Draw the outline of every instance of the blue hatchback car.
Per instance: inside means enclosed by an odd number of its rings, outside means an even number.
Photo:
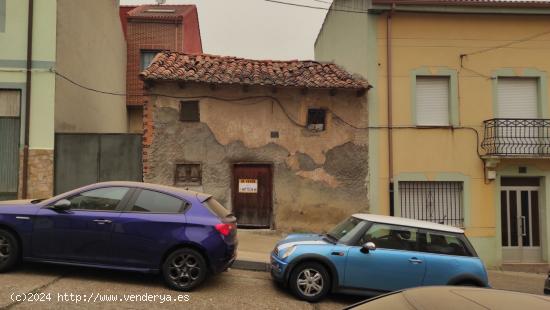
[[[271,275],[277,281],[290,288],[298,298],[309,301],[318,301],[330,292],[335,292],[372,295],[424,285],[459,285],[488,287],[488,277],[483,263],[461,229],[449,226],[403,218],[365,214],[355,214],[338,225],[327,234],[292,234],[278,242],[271,256]]]
[[[222,206],[212,196],[176,188],[136,182],[106,182],[83,187],[46,200],[0,202],[0,273],[9,270],[21,259],[31,261],[157,273],[162,273],[167,285],[174,289],[187,291],[196,287],[210,274],[218,273],[227,269],[235,259],[237,243],[236,219]]]

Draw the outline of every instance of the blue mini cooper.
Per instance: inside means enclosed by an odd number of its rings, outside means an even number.
[[[459,285],[485,287],[489,286],[485,267],[461,229],[449,226],[409,219],[367,214],[355,214],[338,225],[327,234],[292,234],[278,242],[271,256],[271,275],[277,281],[290,288],[296,296],[304,300],[314,302],[321,299],[330,292],[373,295],[417,286],[438,285]]]

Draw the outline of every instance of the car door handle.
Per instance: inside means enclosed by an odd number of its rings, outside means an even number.
[[[92,221],[100,225],[107,224],[113,223],[112,222],[111,220],[101,219],[97,219]]]
[[[412,264],[419,264],[423,263],[423,261],[419,259],[418,259],[415,257],[411,258],[408,261]]]

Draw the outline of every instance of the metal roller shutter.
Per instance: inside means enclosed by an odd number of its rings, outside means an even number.
[[[422,77],[418,76],[416,80],[416,115],[417,125],[426,126],[450,126],[449,101],[449,77]]]
[[[498,96],[497,100],[498,104],[497,118],[538,118],[538,112],[537,106],[538,96],[538,82],[536,78],[498,78],[497,88]]]
[[[18,184],[19,153],[20,111],[20,91],[16,90],[0,90],[0,200],[13,199],[17,198]]]

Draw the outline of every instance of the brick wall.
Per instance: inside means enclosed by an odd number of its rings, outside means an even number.
[[[129,20],[127,30],[127,93],[132,95],[127,96],[127,105],[136,107],[136,109],[143,108],[143,173],[146,175],[149,169],[148,164],[148,149],[151,143],[152,137],[152,125],[150,121],[150,114],[147,105],[147,96],[145,96],[144,83],[139,77],[140,70],[141,50],[172,50],[183,51],[183,45],[182,24],[178,22],[168,21],[164,23],[156,22],[155,23]]]
[[[144,84],[139,77],[141,66],[141,50],[168,50],[195,54],[202,53],[202,45],[199,27],[198,13],[195,6],[186,5],[180,7],[176,5],[174,9],[182,14],[180,19],[169,17],[165,19],[161,18],[150,19],[139,17],[140,13],[131,13],[132,10],[121,7],[120,16],[126,36],[127,46],[127,84],[126,88],[127,94],[127,105],[132,107],[133,111],[129,115],[137,118],[141,109],[143,120],[142,128],[143,136],[143,172],[145,176],[150,171],[149,150],[153,137],[152,107],[144,89]],[[131,132],[138,132],[135,125]],[[138,6],[133,8],[139,9],[142,7]]]
[[[147,97],[143,96],[143,82],[139,79],[140,67],[140,55],[142,50],[162,50],[183,51],[183,45],[182,24],[178,22],[168,21],[164,23],[136,21],[128,20],[127,37],[127,93],[132,95],[127,98],[127,105],[135,105],[142,106]]]

